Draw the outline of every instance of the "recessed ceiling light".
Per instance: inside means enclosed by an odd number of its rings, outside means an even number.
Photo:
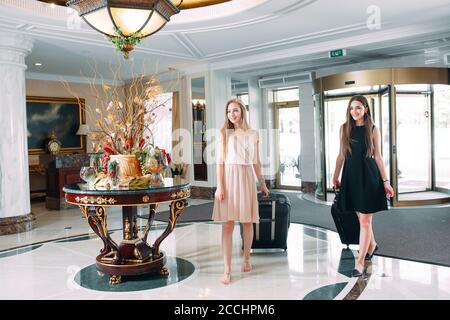
[[[42,66],[42,63],[35,63],[35,66]]]

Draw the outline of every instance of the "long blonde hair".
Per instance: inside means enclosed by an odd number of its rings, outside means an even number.
[[[360,102],[363,106],[365,110],[364,119],[365,139],[367,151],[365,156],[369,158],[374,155],[373,130],[374,124],[372,119],[368,101],[364,96],[358,95],[354,95],[349,101],[347,109],[346,118],[346,122],[342,125],[341,130],[341,138],[344,155],[348,152],[351,156],[351,144],[353,141],[351,138],[351,134],[356,126],[356,122],[351,115],[350,110],[351,103],[354,101]]]
[[[228,118],[227,114],[228,110],[228,106],[232,103],[235,103],[239,105],[241,112],[242,129],[245,131],[249,129],[250,129],[250,127],[247,120],[247,116],[245,104],[239,99],[235,98],[231,98],[233,99],[228,100],[225,106],[225,119],[224,124],[220,131],[221,136],[222,140],[222,148],[224,160],[226,157],[227,151],[228,133],[230,129],[235,129],[234,125]]]

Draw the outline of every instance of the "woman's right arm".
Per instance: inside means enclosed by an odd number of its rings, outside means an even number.
[[[342,128],[341,126],[340,133],[340,150],[336,160],[335,168],[333,176],[333,185],[335,188],[339,188],[340,186],[339,176],[344,162],[345,160],[342,143]]]

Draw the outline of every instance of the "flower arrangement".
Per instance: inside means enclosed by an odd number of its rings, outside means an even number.
[[[158,147],[154,147],[149,153],[146,160],[145,167],[145,172],[152,173],[162,173],[166,171],[171,163],[171,159],[169,154],[163,149],[159,149]]]
[[[90,118],[94,119],[99,131],[87,134],[92,143],[94,153],[102,152],[101,163],[97,170],[97,176],[95,184],[99,186],[106,186],[110,177],[116,177],[118,172],[121,186],[146,187],[153,182],[149,175],[165,171],[171,162],[170,156],[165,151],[154,146],[152,128],[156,120],[156,109],[166,106],[167,102],[157,97],[162,91],[155,74],[147,78],[143,76],[133,77],[130,84],[123,90],[118,89],[117,86],[102,85],[103,92],[99,92],[92,83],[91,88],[91,93],[96,99],[96,108],[84,108]],[[67,82],[64,82],[65,87],[74,97],[79,98],[70,88]],[[128,164],[123,163],[122,159],[118,159],[118,155],[127,157]],[[112,161],[118,162],[111,166]]]
[[[144,172],[152,176],[151,184],[163,184],[165,174],[171,164],[171,158],[169,154],[163,149],[157,147],[153,147],[147,155],[144,164],[143,172]]]

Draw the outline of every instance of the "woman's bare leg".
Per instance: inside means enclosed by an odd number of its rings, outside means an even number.
[[[371,241],[367,252],[370,254],[372,254],[375,249],[375,248],[377,244],[374,237],[373,228],[373,222],[371,225],[370,231],[371,229]]]
[[[359,270],[357,271],[362,271],[364,267],[364,261],[370,245],[371,244],[373,231],[372,230],[372,218],[373,214],[364,214],[357,212],[359,220],[360,226],[359,253],[357,261],[355,268]]]
[[[231,268],[232,246],[232,236],[234,228],[234,221],[226,221],[228,222],[223,222],[222,227],[222,245],[224,264],[224,274],[221,280],[222,284],[230,284],[231,280]]]
[[[243,239],[244,243],[243,258],[243,263],[242,270],[243,272],[247,272],[251,271],[250,256],[251,247],[253,240],[253,223],[243,223]]]

